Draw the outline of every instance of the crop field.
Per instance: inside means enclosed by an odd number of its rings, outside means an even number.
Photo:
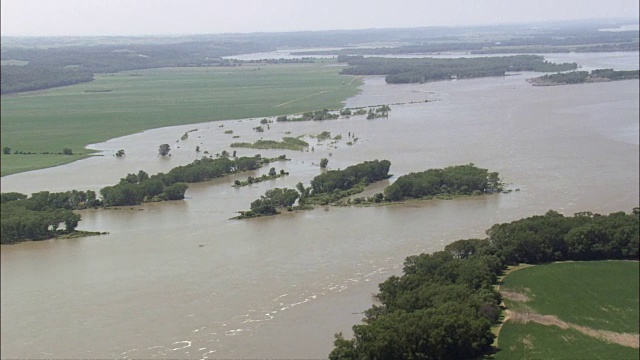
[[[524,268],[506,275],[500,290],[503,294],[508,311],[507,318],[499,334],[497,359],[538,359],[547,358],[614,359],[639,358],[639,326],[639,263],[628,261],[594,261],[557,263]]]
[[[61,155],[63,148],[71,148],[74,154],[87,153],[86,145],[153,128],[218,120],[248,118],[300,113],[306,111],[341,108],[343,101],[357,93],[361,80],[355,77],[339,75],[340,68],[329,62],[311,64],[245,65],[238,67],[177,68],[141,70],[99,75],[93,82],[42,91],[1,97],[1,146],[11,148],[11,155],[1,154],[1,172],[3,176],[18,172],[59,165],[79,159],[80,155]],[[36,153],[31,155],[12,154],[16,151]]]

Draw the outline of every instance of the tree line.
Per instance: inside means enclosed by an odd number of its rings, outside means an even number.
[[[349,66],[342,70],[341,74],[354,75],[386,75],[385,79],[386,83],[423,83],[429,81],[448,80],[454,78],[458,79],[496,76],[504,76],[507,71],[557,72],[577,69],[577,63],[568,63],[556,64],[545,61],[544,57],[536,55],[516,55],[514,56],[440,59],[436,58],[390,58],[355,56],[338,56],[338,62],[346,62]]]
[[[566,217],[554,211],[508,223],[495,225],[487,231],[487,238],[460,240],[447,245],[443,251],[412,256],[405,260],[402,276],[392,276],[379,285],[379,292],[376,296],[380,303],[365,311],[364,323],[353,326],[353,339],[345,339],[341,333],[337,334],[329,360],[364,359],[459,359],[480,358],[497,350],[491,346],[494,336],[490,328],[499,318],[501,296],[495,289],[497,278],[507,266],[524,262],[535,264],[551,261],[620,259],[637,260],[640,240],[640,208],[634,208],[631,214],[620,212],[602,215],[585,212]]]

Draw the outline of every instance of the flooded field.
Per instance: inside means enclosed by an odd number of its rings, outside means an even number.
[[[267,173],[268,168],[190,186],[183,201],[151,204],[117,210],[82,210],[81,230],[108,231],[109,235],[66,240],[52,240],[1,247],[2,358],[54,358],[323,358],[329,354],[335,332],[350,334],[350,327],[361,319],[381,281],[400,272],[405,256],[440,250],[448,243],[463,238],[482,237],[489,226],[553,210],[569,215],[579,211],[600,212],[631,211],[639,199],[638,80],[536,88],[526,82],[533,72],[504,77],[405,85],[387,85],[381,77],[366,78],[362,93],[346,102],[348,107],[415,102],[393,106],[388,119],[366,120],[364,116],[327,121],[270,124],[263,134],[253,131],[260,119],[218,122],[151,130],[91,146],[104,151],[104,155],[60,167],[3,177],[2,191],[31,192],[99,189],[141,169],[153,175],[197,159],[196,146],[213,154],[231,150],[231,142],[318,134],[324,130],[344,137],[335,144],[312,142],[315,152],[237,149],[239,155],[277,156],[284,153],[293,160],[272,165],[292,175],[242,188],[231,188],[234,180]],[[377,207],[324,207],[267,218],[238,221],[230,219],[268,189],[306,183],[320,173],[319,158],[328,157],[330,169],[342,168],[366,160],[389,159],[394,178],[371,186],[368,192],[378,192],[400,175],[429,168],[471,163],[496,172],[518,192],[453,200],[432,201]],[[638,68],[636,57],[612,58],[612,66]],[[158,144],[172,144],[171,158],[157,157]],[[359,138],[353,145],[346,145],[349,131]],[[127,151],[124,160],[112,155],[119,149]],[[585,65],[603,62],[596,54]],[[186,131],[193,130],[186,141],[178,140]]]

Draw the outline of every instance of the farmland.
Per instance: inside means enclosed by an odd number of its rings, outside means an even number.
[[[505,322],[499,334],[497,359],[568,358],[638,358],[638,279],[638,262],[620,261],[596,261],[560,263],[524,268],[509,274],[501,286],[510,319]]]
[[[99,75],[92,82],[43,91],[4,96],[1,101],[2,131],[2,146],[11,148],[11,155],[2,154],[1,171],[3,176],[9,174],[68,163],[87,155],[86,145],[153,128],[219,120],[281,115],[328,108],[340,108],[343,101],[357,93],[360,80],[351,76],[338,75],[340,68],[323,62],[312,64],[260,64],[231,67],[172,68],[141,70]],[[61,155],[63,148],[70,148],[74,155]],[[12,154],[17,151],[35,153],[30,155]]]

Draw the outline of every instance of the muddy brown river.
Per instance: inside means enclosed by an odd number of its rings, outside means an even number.
[[[482,237],[489,226],[553,210],[569,215],[579,211],[599,212],[630,211],[639,202],[638,80],[535,88],[525,81],[536,74],[525,73],[504,77],[405,85],[386,85],[381,77],[367,78],[361,94],[347,101],[347,107],[417,101],[415,104],[393,105],[388,119],[367,120],[362,116],[323,122],[274,123],[263,134],[252,131],[260,119],[237,120],[157,129],[93,145],[105,155],[59,167],[2,177],[2,191],[24,192],[99,189],[140,168],[152,174],[194,161],[196,146],[213,154],[228,150],[230,142],[314,134],[326,131],[344,136],[336,144],[312,142],[315,152],[237,149],[239,155],[277,156],[284,153],[293,160],[274,164],[292,175],[236,189],[232,181],[268,172],[268,168],[190,186],[183,201],[151,204],[115,210],[83,210],[80,229],[110,232],[103,236],[24,243],[1,247],[1,358],[327,358],[336,331],[348,334],[370,304],[379,282],[400,271],[405,256],[440,250],[448,243],[463,238]],[[394,178],[367,188],[367,194],[378,192],[400,175],[429,168],[470,163],[495,171],[518,192],[452,200],[438,200],[378,207],[324,207],[272,217],[240,221],[230,219],[271,187],[293,187],[300,181],[307,183],[321,171],[318,164],[321,157],[328,157],[330,169],[343,168],[365,160],[389,159]],[[637,68],[637,58],[622,52],[630,61],[613,56],[613,66]],[[156,156],[159,143],[172,144],[172,157],[165,159]],[[355,133],[359,141],[347,146],[347,132]],[[119,148],[127,151],[124,160],[112,156]],[[183,132],[194,129],[187,140],[179,141]],[[597,53],[592,58],[607,64]],[[588,67],[589,57],[579,54]]]

